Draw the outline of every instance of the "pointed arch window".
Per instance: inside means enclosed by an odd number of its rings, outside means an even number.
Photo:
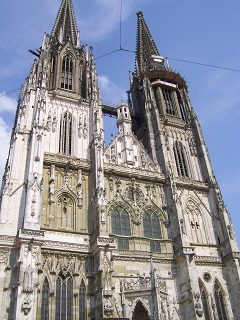
[[[219,282],[216,279],[214,286],[214,298],[216,306],[216,310],[218,317],[219,320],[226,320],[228,319],[226,307],[225,302],[224,293],[222,288]]]
[[[181,116],[184,121],[186,121],[186,115],[184,106],[183,101],[181,95],[179,91],[177,91],[177,97],[180,110]]]
[[[41,319],[44,320],[48,320],[49,318],[49,284],[47,278],[45,278],[42,289],[42,293],[41,308]]]
[[[204,314],[205,320],[211,320],[211,315],[209,305],[209,295],[203,283],[199,279],[199,284],[201,299],[203,312]]]
[[[130,222],[128,213],[123,206],[116,206],[113,210],[111,215],[112,221],[112,233],[118,235],[126,236],[130,236]],[[119,238],[118,241],[118,248],[121,249],[129,249],[129,243],[128,238]]]
[[[173,90],[167,87],[163,87],[162,90],[164,101],[165,103],[166,113],[172,115],[176,116],[178,115],[177,112],[175,100],[173,94],[174,94]]]
[[[73,289],[72,280],[69,274],[65,275],[61,273],[58,277],[56,283],[56,320],[72,320],[72,300],[73,292],[72,294]]]
[[[149,238],[156,239],[161,239],[161,232],[159,219],[157,215],[153,210],[149,209],[144,213],[143,222],[144,232],[144,236]],[[150,243],[150,250],[153,252],[160,252],[160,245],[159,241],[154,241],[153,239]]]
[[[71,113],[67,112],[66,112],[61,116],[60,129],[59,149],[59,153],[61,153],[70,156],[68,155],[72,155],[72,148],[73,124],[73,118]]]
[[[86,295],[86,287],[83,281],[82,281],[80,286],[79,293],[79,319],[81,320],[85,320],[86,318],[86,302],[87,304]]]
[[[64,57],[63,58],[62,63],[62,67],[61,84],[61,88],[69,90],[72,90],[73,88],[73,62],[70,56],[68,55]]]
[[[51,59],[51,67],[50,82],[50,87],[53,88],[55,87],[56,73],[56,56],[53,55]]]
[[[185,150],[181,142],[177,141],[176,141],[173,147],[174,154],[177,170],[179,176],[185,177],[189,177],[189,169],[187,165],[186,155]]]

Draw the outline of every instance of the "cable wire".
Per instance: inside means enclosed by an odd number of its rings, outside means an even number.
[[[13,90],[5,93],[1,95],[0,94],[0,98],[14,92],[19,90],[22,88],[18,88],[18,89]]]
[[[122,0],[121,0],[120,11],[120,50],[122,47],[121,48],[122,43]]]
[[[176,61],[181,62],[192,64],[208,67],[220,69],[229,71],[238,72],[240,73],[240,70],[231,68],[225,67],[214,65],[203,63],[191,61],[181,59],[166,57],[166,59],[172,60]]]

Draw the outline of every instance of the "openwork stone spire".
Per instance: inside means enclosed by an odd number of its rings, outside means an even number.
[[[71,41],[73,45],[78,45],[78,30],[75,16],[73,7],[72,0],[62,0],[62,2],[59,10],[51,33],[51,37],[54,39],[58,39],[61,43],[64,43],[70,40]]]
[[[137,74],[140,74],[147,70],[147,69],[151,68],[152,57],[155,56],[159,56],[159,53],[156,45],[151,35],[147,25],[144,19],[143,15],[144,14],[140,11],[137,12],[138,20],[137,29],[136,60],[136,68]]]

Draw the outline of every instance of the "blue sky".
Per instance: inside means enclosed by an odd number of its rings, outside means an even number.
[[[142,10],[146,21],[160,52],[164,57],[168,57],[172,69],[177,71],[186,79],[189,89],[189,94],[192,104],[199,119],[210,155],[214,171],[233,221],[237,238],[240,244],[239,201],[240,189],[239,148],[240,126],[240,72],[227,71],[222,69],[205,67],[194,64],[179,62],[173,59],[178,59],[240,70],[240,46],[239,42],[240,24],[239,14],[240,10],[240,2],[235,0],[226,1],[222,0],[122,0],[123,5],[122,18],[122,48],[135,51],[136,29],[136,11]],[[11,93],[0,97],[0,141],[1,145],[0,160],[0,175],[2,176],[8,150],[9,136],[12,128],[19,88],[29,72],[34,56],[28,53],[28,49],[35,49],[41,46],[44,32],[50,34],[61,0],[10,0],[1,0],[0,7],[0,24],[1,28],[0,45],[0,95],[15,90]],[[73,0],[78,27],[80,31],[81,43],[93,46],[95,58],[119,48],[120,44],[119,29],[120,6],[121,0]],[[102,98],[105,103],[116,105],[120,103],[122,98],[126,102],[126,91],[129,87],[128,80],[128,70],[134,71],[134,53],[120,51],[108,56],[96,59]],[[112,121],[108,123],[109,132],[116,133]]]

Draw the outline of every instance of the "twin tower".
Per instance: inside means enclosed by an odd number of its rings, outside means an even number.
[[[219,320],[240,319],[239,253],[230,216],[215,178],[200,126],[189,99],[187,86],[183,78],[177,73],[173,72],[160,55],[141,12],[137,12],[137,43],[135,67],[128,93],[128,104],[122,104],[116,109],[103,106],[99,92],[98,79],[92,49],[81,44],[71,0],[62,0],[51,34],[45,36],[29,75],[20,93],[0,197],[0,285],[0,319],[79,320],[109,319],[150,320],[206,319]],[[119,132],[107,148],[104,143],[103,114],[108,112],[116,115]]]

